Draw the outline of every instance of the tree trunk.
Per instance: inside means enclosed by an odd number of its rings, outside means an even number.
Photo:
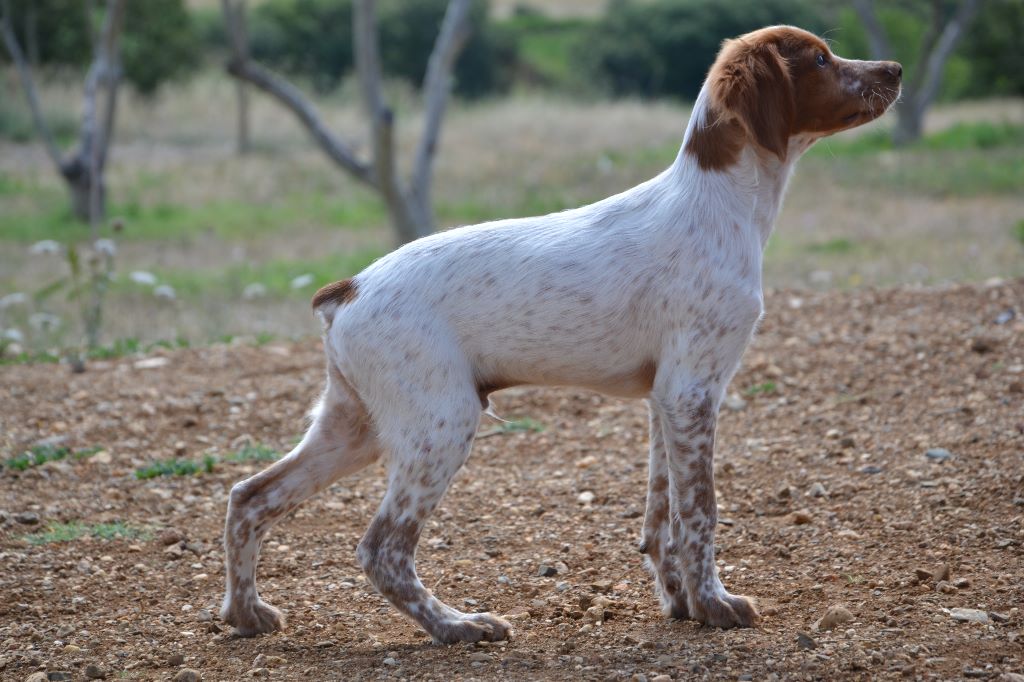
[[[90,223],[102,219],[106,214],[106,187],[102,172],[99,177],[95,198],[93,194],[92,174],[88,164],[76,159],[72,163],[66,164],[62,172],[70,193],[72,212],[76,219],[86,223]]]
[[[923,130],[924,109],[918,106],[916,101],[910,99],[897,107],[897,122],[893,132],[892,138],[894,146],[902,146],[912,143],[921,137]]]

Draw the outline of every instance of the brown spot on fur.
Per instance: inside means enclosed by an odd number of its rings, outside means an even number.
[[[331,302],[341,305],[352,301],[358,296],[358,285],[354,278],[350,278],[343,280],[331,283],[318,290],[313,296],[311,304],[314,310],[325,304]]]

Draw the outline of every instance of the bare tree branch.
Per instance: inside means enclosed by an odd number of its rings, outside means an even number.
[[[3,16],[0,20],[0,28],[6,48],[18,72],[30,108],[33,124],[58,172],[63,172],[64,164],[61,154],[50,129],[42,113],[32,74],[13,29],[8,0],[2,0],[0,7]]]
[[[424,127],[417,149],[410,185],[422,200],[429,203],[433,163],[436,153],[441,125],[451,87],[451,75],[456,61],[470,35],[469,14],[470,0],[450,0],[438,35],[429,60],[423,86],[425,104]]]
[[[853,0],[853,6],[865,27],[869,42],[869,46],[873,59],[882,60],[891,58],[893,53],[884,30],[879,21],[875,12],[872,0]]]
[[[248,62],[250,58],[248,32],[246,17],[246,0],[220,0],[226,24],[230,27],[227,30],[233,53],[240,56],[242,62]],[[236,146],[238,154],[246,154],[249,149],[249,103],[248,90],[245,80],[235,79],[236,87],[237,115],[237,137]]]
[[[920,116],[937,94],[941,81],[942,73],[946,62],[979,8],[981,0],[963,0],[954,15],[946,25],[934,48],[928,57],[923,73],[918,79],[917,95],[915,105]]]

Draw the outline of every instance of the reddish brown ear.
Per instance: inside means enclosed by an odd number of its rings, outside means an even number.
[[[795,118],[794,88],[786,63],[773,44],[751,45],[738,41],[729,41],[723,48],[710,75],[712,101],[723,110],[736,116],[752,139],[763,148],[773,153],[781,160],[785,160],[790,132]]]

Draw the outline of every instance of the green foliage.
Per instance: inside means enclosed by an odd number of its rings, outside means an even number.
[[[278,460],[281,456],[279,452],[267,446],[260,444],[252,444],[244,446],[239,450],[221,459],[212,454],[206,454],[199,460],[179,459],[156,461],[136,470],[135,474],[137,479],[144,480],[165,476],[188,476],[212,473],[220,462],[230,463],[245,462],[270,462]]]
[[[771,381],[766,382],[749,387],[744,391],[747,396],[765,395],[774,394],[777,390],[777,385]]]
[[[76,460],[85,459],[100,451],[101,447],[94,447],[73,451],[66,447],[49,445],[38,445],[20,455],[9,459],[0,466],[9,470],[22,471],[28,468],[41,465],[53,461],[60,461],[70,456]]]
[[[668,96],[692,99],[698,92],[723,39],[733,37],[766,25],[784,23],[798,25],[812,31],[820,30],[824,24],[815,4],[806,0],[740,0],[725,2],[714,0],[654,0],[647,2],[632,0],[616,0],[586,34],[576,55],[582,70],[614,95]]]
[[[1016,224],[1013,229],[1013,235],[1017,241],[1024,245],[1024,220],[1019,220]]]
[[[146,530],[121,522],[90,524],[84,524],[78,521],[73,521],[68,523],[54,522],[48,524],[46,530],[36,533],[24,536],[24,539],[33,545],[73,541],[88,536],[108,541],[119,539],[149,539],[152,535]]]
[[[835,254],[843,254],[848,253],[854,250],[857,246],[851,240],[844,238],[836,238],[824,242],[808,245],[807,250],[812,253]]]
[[[538,433],[544,431],[544,425],[530,418],[526,418],[516,419],[502,422],[497,428],[502,432],[506,433],[521,432],[533,432]]]
[[[269,0],[255,8],[250,21],[250,43],[253,56],[275,68],[309,78],[319,91],[329,91],[354,68],[351,0]],[[422,83],[429,56],[439,31],[448,2],[444,0],[391,0],[379,3],[378,20],[382,67],[386,75],[400,77],[418,86]],[[487,3],[483,0],[475,0],[471,12],[472,32],[455,66],[455,91],[464,96],[473,97],[504,89],[509,81],[508,66],[514,58],[513,46],[501,32],[496,32],[487,20]]]
[[[538,12],[520,8],[516,14],[495,24],[494,29],[510,44],[514,46],[516,79],[530,85],[544,85],[563,91],[582,90],[582,84],[575,71],[574,55],[590,23],[586,20],[571,18],[550,18]]]
[[[964,38],[964,43],[958,51],[969,65],[970,77],[963,91],[963,96],[974,97],[998,95],[1024,95],[1024,51],[1021,47],[1021,39],[1024,34],[1024,3],[1019,0],[990,0],[983,4],[978,16]]]
[[[189,73],[199,64],[201,45],[184,0],[146,0],[127,2],[121,39],[121,55],[126,80],[142,95],[151,95],[165,82]],[[92,58],[91,32],[100,32],[106,3],[84,3],[79,0],[13,0],[11,4],[12,22],[20,44],[29,59],[40,65],[85,68]],[[91,16],[88,11],[91,4],[95,8]],[[0,55],[6,60],[8,55],[3,51]]]
[[[223,461],[228,462],[244,462],[248,461],[265,462],[276,461],[281,457],[281,453],[272,448],[262,444],[247,444],[236,452],[225,457]]]

